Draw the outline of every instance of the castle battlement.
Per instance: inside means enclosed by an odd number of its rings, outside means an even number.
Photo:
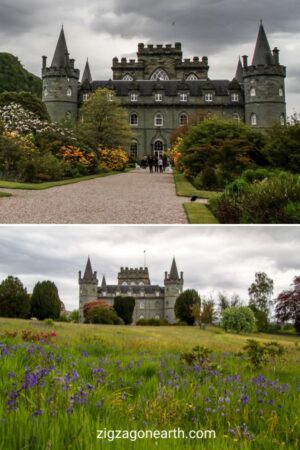
[[[144,43],[139,43],[138,46],[138,52],[139,54],[143,54],[156,53],[157,51],[160,53],[164,52],[165,53],[171,53],[169,52],[177,53],[181,53],[182,49],[182,45],[180,42],[176,42],[174,46],[171,45],[173,44],[165,44],[167,45],[157,44],[158,45],[149,44],[145,45]]]

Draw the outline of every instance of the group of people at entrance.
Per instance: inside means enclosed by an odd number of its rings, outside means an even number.
[[[164,156],[156,157],[150,155],[147,157],[145,157],[143,166],[145,169],[148,165],[150,173],[157,172],[161,172],[159,173],[165,172],[165,171],[169,164],[168,159],[168,158]]]

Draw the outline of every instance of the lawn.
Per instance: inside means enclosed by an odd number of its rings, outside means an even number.
[[[10,193],[0,192],[0,198],[3,197],[8,197],[12,195]]]
[[[198,196],[199,198],[208,199],[213,198],[221,194],[215,191],[199,190],[194,187],[187,179],[184,175],[174,170],[173,174],[175,183],[176,193],[179,196],[183,196],[187,197]]]
[[[0,450],[18,450],[23,448],[56,450],[65,449],[183,449],[273,449],[278,448],[299,449],[299,412],[300,364],[299,337],[256,334],[254,338],[262,342],[278,340],[287,351],[284,363],[267,366],[260,370],[249,368],[242,350],[249,336],[227,334],[217,327],[204,330],[193,327],[172,326],[168,327],[104,326],[56,323],[52,326],[38,322],[7,319],[0,319]],[[191,430],[214,430],[217,437],[209,439],[148,439],[142,440],[118,439],[112,442],[97,440],[97,430],[171,430],[179,428],[187,433]],[[180,358],[181,352],[190,352],[195,345],[205,346],[213,350],[208,366],[196,364],[189,365]],[[54,335],[48,339],[41,332]],[[23,335],[24,329],[31,332]]]
[[[0,180],[0,188],[12,189],[35,190],[41,190],[48,189],[53,187],[60,186],[77,183],[97,178],[109,176],[118,174],[123,172],[107,172],[109,173],[104,173],[86,176],[75,178],[66,179],[62,180],[49,182],[33,183],[28,183],[16,182],[12,181]]]
[[[188,220],[189,224],[217,224],[219,223],[217,219],[206,205],[196,202],[194,203],[185,203],[183,204]]]

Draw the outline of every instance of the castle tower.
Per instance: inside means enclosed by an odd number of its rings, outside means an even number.
[[[164,282],[165,288],[164,311],[164,318],[170,323],[175,323],[176,321],[174,309],[176,300],[180,293],[182,293],[183,289],[184,280],[183,279],[183,273],[182,271],[179,278],[176,262],[174,257],[173,259],[170,272],[170,273],[165,272],[165,278]]]
[[[42,76],[43,86],[43,90],[42,99],[46,106],[49,114],[52,120],[57,122],[61,122],[65,120],[72,120],[74,123],[77,119],[78,109],[78,90],[79,70],[74,67],[75,60],[69,58],[69,55],[63,28],[62,28],[55,51],[53,59],[50,67],[47,67],[47,57],[43,56]]]
[[[84,322],[83,312],[83,308],[85,303],[89,301],[97,299],[97,291],[98,285],[97,272],[93,272],[89,256],[87,262],[83,278],[81,275],[81,271],[79,271],[79,322]]]
[[[286,68],[279,63],[279,51],[276,47],[272,52],[262,23],[261,21],[254,54],[252,64],[248,66],[248,57],[243,55],[243,76],[245,96],[245,122],[253,127],[262,128],[269,127],[276,123],[286,124],[285,84]]]

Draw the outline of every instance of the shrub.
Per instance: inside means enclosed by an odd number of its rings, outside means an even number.
[[[123,323],[121,319],[120,319],[115,311],[111,308],[110,309],[106,307],[102,306],[95,306],[87,311],[86,316],[86,322],[88,323],[101,324],[109,324],[114,325],[112,324],[118,325]]]
[[[225,331],[235,332],[239,334],[240,333],[253,333],[256,329],[256,323],[254,314],[252,310],[248,307],[241,306],[243,307],[232,307],[228,308],[223,311],[222,322],[222,326]]]
[[[286,126],[286,127],[277,125],[268,130],[268,140],[265,149],[265,155],[273,166],[296,173],[300,173],[300,125],[299,123],[292,126]]]
[[[209,167],[205,167],[193,180],[193,185],[198,189],[206,188],[208,189],[217,188],[218,186],[218,178],[214,169],[215,168]]]
[[[164,326],[168,324],[168,323],[166,320],[162,319],[149,318],[151,319],[139,319],[136,323],[136,325],[141,326]]]
[[[26,110],[30,111],[36,115],[38,119],[47,121],[50,120],[46,107],[42,100],[32,93],[28,92],[20,91],[22,92],[2,92],[0,95],[0,106],[8,105],[12,103],[18,104],[22,106]]]
[[[263,345],[258,341],[250,339],[251,340],[247,340],[247,344],[243,348],[246,352],[249,361],[252,366],[256,369],[260,369],[266,364],[271,362],[274,366],[275,371],[277,360],[283,357],[286,352],[285,348],[280,344],[274,341],[265,343]]]
[[[217,364],[210,359],[210,356],[212,352],[212,350],[208,348],[202,346],[198,346],[194,348],[193,348],[191,352],[189,353],[183,353],[180,358],[181,360],[190,366],[198,366],[198,368],[204,370],[208,370],[208,371],[216,369],[217,365]]]
[[[195,321],[195,317],[194,317],[192,309],[195,304],[200,304],[200,298],[197,292],[192,289],[188,289],[179,295],[176,300],[175,305],[175,314],[176,318],[181,320],[181,321],[185,322],[189,325],[193,325]]]
[[[292,175],[288,173],[281,173],[280,175],[271,177],[255,183],[243,189],[236,190],[237,181],[226,187],[225,192],[221,196],[210,201],[210,206],[218,219],[222,223],[300,223],[300,177],[297,175]]]
[[[104,170],[111,171],[109,170],[123,171],[126,167],[129,160],[127,153],[121,148],[109,149],[103,148],[105,149],[99,149],[99,158],[100,160],[99,167]]]
[[[118,296],[114,298],[114,309],[119,317],[123,320],[126,325],[132,323],[135,304],[135,298],[133,297],[128,296],[124,297]]]

